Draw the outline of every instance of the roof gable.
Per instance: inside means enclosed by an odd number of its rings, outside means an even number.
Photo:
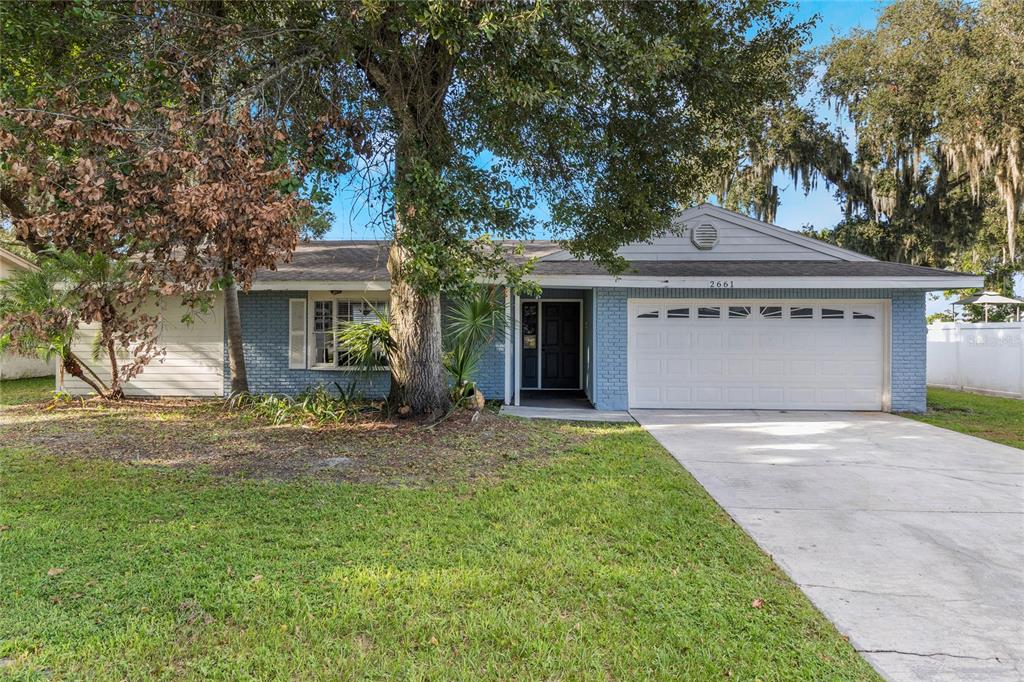
[[[0,271],[3,271],[5,276],[20,270],[34,270],[38,267],[30,261],[14,253],[0,247]]]
[[[822,261],[858,261],[875,260],[867,256],[820,241],[774,225],[753,219],[736,212],[705,203],[685,210],[673,219],[670,231],[647,242],[631,243],[618,249],[618,254],[630,261],[682,261],[689,260],[712,261],[752,260],[781,261],[815,260]],[[559,251],[541,259],[547,261],[575,260],[567,251]]]

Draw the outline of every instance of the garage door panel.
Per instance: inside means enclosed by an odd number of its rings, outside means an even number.
[[[639,350],[656,350],[662,348],[662,342],[660,338],[660,330],[641,330],[636,335],[636,348]]]
[[[751,330],[735,330],[728,334],[724,340],[724,346],[727,351],[749,353],[754,349],[755,343],[755,339]]]
[[[702,405],[719,406],[723,401],[723,387],[719,386],[698,386],[693,389],[694,401],[697,405]]]
[[[789,360],[786,364],[786,373],[791,376],[796,377],[812,377],[816,374],[817,370],[815,361],[811,359],[803,359],[801,360]]]
[[[664,372],[666,376],[675,379],[688,379],[691,375],[691,362],[689,358],[682,358],[675,357],[664,360]]]
[[[766,386],[762,385],[757,388],[757,404],[775,404],[780,405],[785,403],[785,393],[784,389],[778,386]]]
[[[731,357],[727,360],[726,373],[729,378],[748,378],[752,377],[754,368],[754,362],[752,357]]]
[[[810,409],[882,409],[884,306],[871,302],[764,301],[739,299],[728,302],[666,300],[655,304],[630,301],[629,391],[631,407]]]
[[[667,388],[664,392],[664,400],[671,404],[682,405],[690,405],[693,399],[691,387],[681,386]]]
[[[781,379],[785,371],[785,362],[780,359],[774,359],[756,358],[756,376],[760,379],[764,380]]]
[[[709,357],[696,360],[693,375],[701,379],[716,378],[722,378],[724,365],[722,358]]]
[[[752,403],[755,398],[755,392],[753,386],[729,386],[725,388],[725,396],[727,404],[744,403]]]
[[[844,360],[823,360],[818,362],[818,372],[823,375],[834,377],[843,377],[849,374],[849,363]]]
[[[670,329],[664,333],[662,342],[665,349],[675,351],[687,351],[691,349],[693,344],[692,339],[692,334],[689,330],[677,329]]]
[[[660,357],[654,356],[637,358],[635,368],[638,377],[644,377],[644,376],[657,378],[662,372],[662,367],[663,361]]]
[[[758,335],[758,352],[766,352],[777,351],[785,348],[787,340],[785,333],[781,331],[769,332],[771,333],[761,332]]]

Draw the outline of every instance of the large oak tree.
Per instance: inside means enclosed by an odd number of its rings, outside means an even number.
[[[525,271],[511,263],[498,239],[527,236],[539,222],[559,236],[573,253],[616,266],[616,247],[664,231],[677,208],[705,197],[732,156],[735,140],[763,104],[785,90],[787,65],[803,38],[803,28],[783,16],[784,5],[774,0],[659,2],[523,1],[411,2],[327,0],[321,2],[229,4],[224,20],[240,27],[233,70],[226,97],[241,97],[289,122],[293,144],[304,145],[306,125],[327,120],[336,134],[321,148],[326,161],[349,160],[355,170],[339,179],[363,193],[379,211],[379,225],[390,238],[391,314],[396,347],[392,367],[392,398],[422,414],[444,409],[449,398],[441,361],[441,293],[461,290],[482,277],[507,279],[515,286]]]

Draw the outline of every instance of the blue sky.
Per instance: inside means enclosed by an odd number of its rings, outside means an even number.
[[[799,20],[806,21],[817,15],[818,21],[811,34],[810,47],[826,46],[835,36],[847,35],[853,28],[871,29],[875,25],[882,2],[852,0],[848,1],[820,1],[795,3],[792,14]],[[819,229],[833,225],[842,219],[841,208],[830,190],[821,185],[807,195],[803,193],[802,188],[794,186],[786,174],[778,173],[775,183],[779,186],[781,201],[776,220],[777,224],[788,229],[799,230],[805,225],[813,225]],[[820,103],[816,103],[819,117],[823,120],[840,124],[848,134],[852,136],[852,127],[847,121],[837,118],[833,109]]]

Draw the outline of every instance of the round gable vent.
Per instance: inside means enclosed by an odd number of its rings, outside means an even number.
[[[693,227],[690,232],[691,241],[696,248],[703,250],[711,250],[717,243],[719,236],[718,229],[711,224],[705,223]]]

